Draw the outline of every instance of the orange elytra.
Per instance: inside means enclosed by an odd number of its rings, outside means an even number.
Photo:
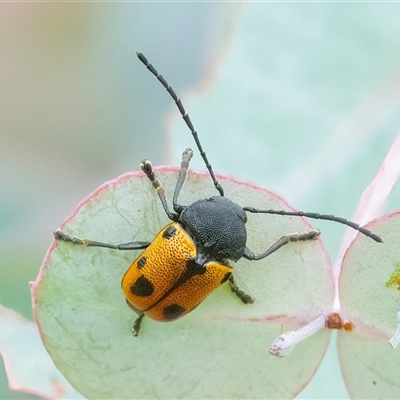
[[[214,261],[208,261],[203,268],[198,268],[195,262],[197,252],[195,243],[179,223],[171,223],[162,229],[149,246],[132,264],[126,272],[122,280],[122,289],[130,305],[151,318],[158,321],[170,321],[183,316],[194,309],[201,302],[215,289],[230,277],[232,269],[229,265]],[[188,266],[193,259],[193,267]],[[174,268],[164,268],[169,264]]]

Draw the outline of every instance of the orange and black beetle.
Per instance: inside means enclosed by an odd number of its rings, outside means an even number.
[[[57,240],[89,246],[96,246],[122,250],[132,250],[145,249],[126,271],[121,284],[128,305],[139,315],[132,328],[134,336],[138,335],[142,319],[145,315],[157,321],[172,321],[189,313],[220,285],[228,280],[231,290],[245,303],[253,303],[252,297],[240,290],[235,282],[229,260],[236,261],[243,257],[249,260],[258,260],[263,259],[289,242],[312,240],[316,239],[320,233],[317,229],[300,234],[284,235],[262,254],[256,255],[246,246],[247,236],[245,224],[247,220],[246,212],[301,216],[338,222],[358,230],[378,242],[383,242],[380,237],[350,221],[330,215],[311,213],[256,209],[252,207],[241,207],[224,197],[223,188],[218,182],[203,150],[193,125],[180,100],[170,86],[141,53],[137,53],[139,59],[161,83],[172,97],[191,132],[219,195],[206,199],[201,199],[187,206],[180,205],[177,199],[188,173],[189,163],[193,153],[191,149],[184,150],[181,165],[172,201],[174,213],[170,211],[167,203],[165,190],[155,175],[150,160],[143,160],[140,165],[156,190],[162,205],[167,215],[172,222],[161,230],[151,242],[132,242],[116,245],[68,236],[60,230],[55,230],[54,235]]]

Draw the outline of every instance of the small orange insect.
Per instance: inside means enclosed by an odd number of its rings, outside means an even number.
[[[183,152],[181,166],[172,200],[174,213],[170,211],[167,202],[165,189],[155,175],[150,161],[146,159],[141,162],[140,166],[156,190],[165,212],[172,222],[161,230],[151,242],[137,241],[116,245],[72,237],[59,230],[54,231],[54,239],[81,245],[102,247],[121,250],[134,250],[145,249],[130,266],[123,277],[121,285],[128,305],[139,315],[132,328],[133,336],[138,335],[143,317],[146,315],[154,320],[166,322],[175,320],[189,313],[220,285],[228,281],[231,289],[244,304],[253,303],[253,298],[239,289],[234,279],[229,261],[237,261],[243,257],[249,260],[261,260],[290,242],[314,240],[320,235],[319,229],[299,234],[293,234],[282,236],[262,254],[256,255],[246,246],[247,236],[245,224],[247,220],[246,212],[298,216],[335,221],[354,228],[377,242],[383,242],[380,237],[352,222],[332,215],[278,210],[262,210],[251,207],[241,207],[225,197],[223,189],[217,180],[189,117],[176,93],[141,53],[137,53],[138,58],[161,83],[174,100],[193,137],[219,195],[197,201],[187,206],[178,204],[178,197],[188,173],[189,164],[193,154],[192,149],[187,149]]]

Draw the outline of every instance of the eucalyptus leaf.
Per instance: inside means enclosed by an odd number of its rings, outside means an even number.
[[[91,398],[293,398],[309,381],[320,363],[329,342],[330,332],[324,329],[297,347],[288,359],[280,360],[268,355],[268,345],[283,331],[300,327],[328,311],[333,301],[334,289],[330,261],[320,239],[310,242],[289,244],[264,260],[251,262],[241,258],[234,267],[234,275],[240,287],[255,298],[254,304],[244,306],[225,284],[215,291],[195,310],[178,321],[165,323],[144,319],[139,337],[132,337],[131,327],[136,315],[126,306],[120,283],[125,270],[140,253],[97,248],[53,242],[32,289],[35,316],[46,347],[57,366],[78,391]],[[67,234],[115,244],[136,240],[151,241],[168,221],[154,189],[144,173],[126,174],[104,184],[83,200],[60,227]],[[264,215],[248,215],[248,247],[260,254],[283,234],[310,231],[310,224],[302,218]],[[283,198],[261,187],[226,176],[218,176],[228,198],[243,206],[292,210]],[[195,200],[217,194],[208,174],[191,171],[179,199],[181,204],[189,204]],[[178,169],[169,167],[154,169],[169,193],[174,190]]]

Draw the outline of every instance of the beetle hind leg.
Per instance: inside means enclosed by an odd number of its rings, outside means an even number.
[[[240,289],[237,284],[233,276],[234,275],[230,275],[229,280],[228,280],[231,291],[236,294],[236,295],[243,303],[247,304],[251,304],[254,302],[254,298],[249,295]]]
[[[127,305],[138,315],[137,319],[135,320],[133,325],[131,331],[134,337],[137,337],[139,333],[141,325],[142,319],[143,319],[145,315],[144,312],[138,309],[127,300],[129,299],[125,299]]]
[[[134,337],[137,337],[139,333],[142,321],[145,315],[143,312],[141,313],[140,313],[138,317],[135,321],[132,327],[132,333]]]

